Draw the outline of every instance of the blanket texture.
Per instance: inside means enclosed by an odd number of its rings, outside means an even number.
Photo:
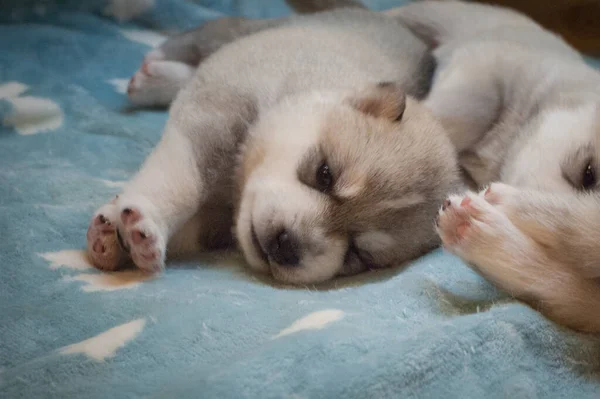
[[[274,17],[291,12],[282,1],[242,0],[126,0],[98,1],[4,0],[0,14],[0,193],[0,398],[390,398],[600,398],[600,340],[557,327],[526,306],[497,291],[456,258],[437,250],[403,267],[335,281],[324,287],[285,288],[246,272],[239,254],[221,254],[172,264],[163,275],[151,279],[133,270],[109,274],[90,268],[84,253],[86,227],[94,209],[118,192],[157,141],[168,114],[163,111],[130,111],[124,92],[130,75],[137,69],[144,53],[163,39],[163,33],[184,29],[223,15]],[[399,1],[366,1],[374,10],[392,7]]]

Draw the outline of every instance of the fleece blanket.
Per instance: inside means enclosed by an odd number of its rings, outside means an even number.
[[[600,398],[600,339],[562,329],[487,284],[458,259],[437,250],[405,266],[334,281],[324,286],[293,288],[280,286],[246,271],[239,254],[221,253],[170,265],[165,274],[152,278],[131,270],[115,273],[99,273],[88,264],[84,251],[86,226],[94,209],[117,193],[158,139],[168,114],[164,111],[131,111],[124,93],[128,78],[137,68],[144,53],[163,39],[163,33],[184,29],[223,15],[274,17],[291,12],[282,1],[242,0],[136,0],[88,1],[64,0],[4,0],[0,9],[0,200],[0,398],[409,398]],[[376,10],[398,5],[398,1],[367,1]]]

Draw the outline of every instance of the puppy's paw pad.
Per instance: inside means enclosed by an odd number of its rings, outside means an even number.
[[[118,268],[124,259],[124,253],[118,243],[116,235],[116,219],[117,209],[114,203],[109,203],[100,208],[92,218],[88,227],[86,237],[88,252],[91,261],[94,266],[102,270],[114,270]]]
[[[153,273],[161,271],[164,267],[164,261],[166,249],[166,240],[164,235],[159,227],[152,219],[149,212],[146,212],[142,206],[128,205],[121,208],[120,216],[122,224],[121,236],[124,242],[123,244],[127,247],[134,263],[139,269]]]
[[[135,223],[142,219],[142,215],[140,211],[136,208],[130,207],[125,207],[121,212],[121,220],[124,226],[130,226]]]
[[[160,272],[164,267],[164,260],[166,245],[165,241],[158,231],[151,226],[142,222],[129,231],[128,238],[131,256],[136,266],[142,270],[150,272]]]
[[[452,196],[445,200],[438,214],[436,222],[437,230],[445,246],[455,246],[469,238],[476,226],[479,226],[486,223],[490,217],[489,212],[491,208],[481,197],[473,193],[468,193],[463,196]]]

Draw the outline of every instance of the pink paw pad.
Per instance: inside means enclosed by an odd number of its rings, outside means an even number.
[[[125,208],[121,213],[121,220],[124,225],[127,226],[137,222],[142,219],[142,215],[141,214],[137,209],[133,208]]]
[[[116,227],[105,214],[100,213],[91,219],[86,235],[87,241],[88,254],[94,266],[102,270],[115,270],[124,260],[122,251],[118,244],[116,236]]]
[[[93,252],[100,254],[102,254],[106,252],[106,246],[102,243],[103,242],[99,239],[95,241],[93,245]]]
[[[133,230],[131,234],[131,238],[134,244],[140,244],[144,241],[148,239],[149,243],[153,241],[152,238],[143,232],[139,230]]]

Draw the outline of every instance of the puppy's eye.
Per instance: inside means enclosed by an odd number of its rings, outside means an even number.
[[[316,188],[320,191],[324,192],[328,192],[331,188],[333,184],[333,177],[330,170],[328,164],[324,161],[319,167],[316,172],[315,183],[316,181]]]
[[[597,182],[596,173],[593,166],[591,162],[589,162],[585,167],[582,177],[582,185],[583,189],[589,189],[593,188],[596,184]]]

